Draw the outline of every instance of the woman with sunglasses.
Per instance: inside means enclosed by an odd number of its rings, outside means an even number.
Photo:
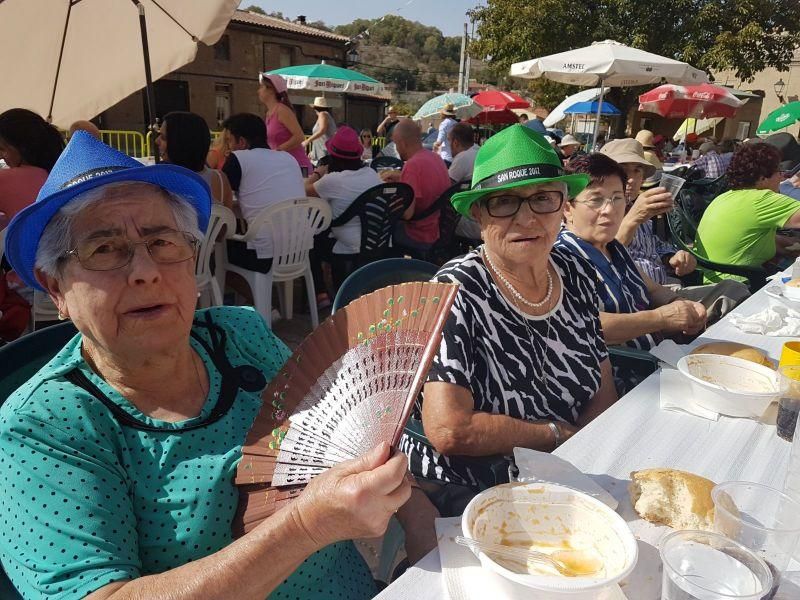
[[[459,283],[461,287],[443,333],[442,344],[430,370],[421,407],[422,424],[427,440],[413,430],[403,438],[402,448],[409,456],[412,470],[443,516],[458,515],[472,496],[480,490],[508,479],[508,462],[504,459],[516,446],[550,452],[611,405],[617,398],[598,316],[594,275],[586,263],[553,246],[561,226],[565,201],[579,193],[589,180],[585,175],[566,175],[554,150],[540,134],[517,124],[490,138],[479,150],[475,163],[471,190],[455,194],[451,200],[456,210],[478,222],[484,244],[476,250],[445,264],[434,279]]]
[[[362,150],[361,159],[365,161],[370,161],[375,157],[376,151],[375,147],[373,145],[373,135],[370,129],[362,129],[359,135],[359,139],[362,146]]]
[[[212,210],[208,186],[198,174],[170,163],[145,167],[82,132],[76,133],[52,170],[36,202],[18,213],[7,230],[6,246],[10,262],[27,284],[48,292],[63,318],[70,318],[79,333],[0,407],[0,512],[0,561],[13,584],[24,598],[225,598],[248,600],[271,598],[330,600],[338,598],[366,600],[378,593],[370,571],[350,539],[382,535],[390,518],[410,496],[405,460],[383,444],[356,460],[339,464],[314,479],[296,499],[244,534],[233,477],[245,438],[261,408],[263,391],[290,353],[252,308],[226,306],[196,311],[195,255]]]

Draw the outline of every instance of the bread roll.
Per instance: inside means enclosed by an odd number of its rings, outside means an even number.
[[[789,281],[785,284],[786,286],[791,287],[800,287],[800,278],[796,278]]]
[[[654,468],[631,473],[630,496],[634,509],[644,519],[653,523],[666,525],[677,530],[689,529],[709,531],[713,529],[714,509],[711,493],[715,483],[698,475],[678,470],[663,468]]]
[[[712,342],[699,346],[692,351],[691,354],[712,354],[730,356],[739,358],[774,369],[776,367],[763,351],[747,345],[733,342]]]

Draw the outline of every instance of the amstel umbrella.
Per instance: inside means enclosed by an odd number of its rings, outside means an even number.
[[[430,118],[436,116],[447,104],[452,104],[457,118],[464,120],[468,119],[480,113],[483,107],[471,98],[463,94],[455,93],[447,93],[435,97],[424,103],[412,118],[415,120],[420,120]]]
[[[727,88],[706,83],[698,85],[682,86],[670,84],[661,85],[639,96],[639,110],[645,112],[652,112],[666,118],[682,118],[692,117],[696,118],[733,117],[737,110],[745,103],[740,100]]]
[[[271,71],[270,74],[277,74],[286,79],[288,89],[295,90],[304,90],[333,93],[344,93],[356,95],[383,96],[388,97],[384,84],[360,72],[323,63],[287,67]]]
[[[784,105],[771,112],[759,126],[757,130],[758,135],[766,134],[775,131],[785,128],[800,120],[800,101],[795,101]]]

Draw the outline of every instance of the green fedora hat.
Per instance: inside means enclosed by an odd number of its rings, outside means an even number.
[[[517,124],[509,127],[489,138],[478,152],[475,161],[472,182],[470,190],[454,194],[451,201],[455,209],[464,216],[470,216],[470,207],[482,197],[497,191],[527,185],[559,181],[566,183],[569,195],[572,199],[589,184],[589,176],[585,174],[566,174],[558,155],[542,135],[523,125]]]

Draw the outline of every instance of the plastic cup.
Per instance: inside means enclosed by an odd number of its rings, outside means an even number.
[[[800,341],[790,341],[783,344],[779,362],[779,366],[784,367],[782,366],[800,365]]]
[[[758,555],[739,543],[716,533],[689,530],[673,532],[664,538],[660,546],[660,553],[663,564],[662,600],[758,600],[766,598],[773,586],[773,578],[769,567]]]
[[[779,388],[780,392],[776,428],[777,435],[783,439],[792,442],[800,412],[800,364],[790,364],[779,367]]]
[[[712,497],[715,507],[714,531],[733,539],[754,552],[766,562],[773,575],[773,588],[765,598],[772,598],[780,585],[781,577],[786,570],[800,538],[800,504],[781,491],[757,483],[733,481],[716,485],[712,491]]]
[[[673,201],[676,199],[681,189],[685,182],[683,178],[665,173],[663,173],[659,182],[659,186],[667,189],[671,194]]]

